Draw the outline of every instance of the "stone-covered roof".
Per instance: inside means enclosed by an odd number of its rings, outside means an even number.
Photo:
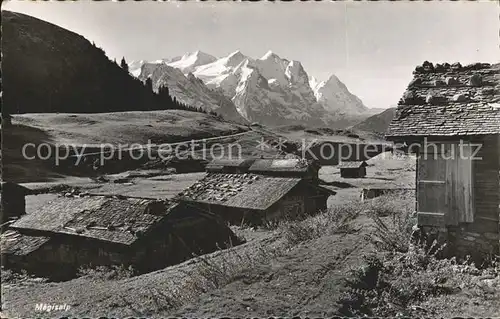
[[[305,173],[309,171],[310,165],[307,160],[292,158],[294,159],[258,159],[249,167],[249,172],[261,173],[272,172],[284,172]]]
[[[196,183],[179,194],[180,199],[186,201],[214,204],[231,207],[259,210],[265,210],[278,201],[303,180],[300,178],[290,178],[266,176],[247,173],[243,174],[219,174],[209,173],[206,177]]]
[[[2,254],[14,255],[19,256],[24,256],[36,250],[44,244],[50,240],[50,237],[42,236],[31,236],[23,235],[16,231],[10,230],[1,235],[1,250]]]
[[[80,236],[127,245],[131,244],[154,225],[164,218],[175,204],[166,204],[162,202],[144,199],[130,198],[121,199],[102,196],[86,196],[82,197],[59,197],[52,200],[35,212],[25,215],[9,227],[15,230],[34,230],[47,236],[56,233]]]
[[[237,168],[243,170],[248,170],[248,169],[255,161],[255,159],[215,159],[206,165],[206,170],[212,172],[221,171],[226,168]]]
[[[351,168],[355,168],[366,167],[367,165],[368,164],[364,161],[343,161],[345,162],[341,162],[337,167],[341,169]]]
[[[414,77],[399,102],[395,117],[390,124],[386,136],[386,138],[436,136],[458,136],[496,134],[500,134],[500,64],[491,65],[486,63],[479,63],[463,66],[458,63],[451,64],[433,64],[426,61],[422,66],[418,66],[413,73]]]

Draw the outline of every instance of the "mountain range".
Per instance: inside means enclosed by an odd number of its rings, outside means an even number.
[[[3,109],[7,114],[51,112],[82,113],[95,113],[125,111],[143,111],[175,108],[176,102],[169,102],[154,94],[145,84],[146,78],[151,78],[154,92],[163,86],[168,87],[170,94],[183,104],[218,113],[225,119],[240,122],[257,122],[271,126],[297,124],[343,128],[359,123],[373,114],[375,110],[366,108],[360,99],[353,95],[334,74],[326,81],[320,82],[309,76],[300,62],[283,58],[270,51],[257,60],[236,51],[222,58],[198,51],[181,56],[153,61],[136,61],[129,64],[129,73],[108,58],[103,50],[79,35],[50,23],[23,14],[2,10],[2,58]]]
[[[294,124],[302,124],[314,126],[346,127],[358,123],[372,115],[377,111],[366,107],[360,99],[349,91],[345,85],[333,74],[328,80],[319,82],[308,74],[299,61],[286,59],[270,51],[257,60],[237,51],[221,58],[199,51],[168,59],[162,59],[154,61],[132,61],[129,65],[130,73],[142,80],[152,78],[154,91],[163,86],[168,86],[171,94],[182,103],[205,108],[222,114],[227,118],[237,119],[241,117],[250,122],[257,122],[271,126]]]

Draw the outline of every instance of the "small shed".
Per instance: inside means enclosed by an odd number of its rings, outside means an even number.
[[[226,225],[215,216],[172,202],[135,198],[118,198],[102,196],[59,197],[51,201],[35,212],[26,215],[11,225],[8,232],[2,235],[2,256],[6,268],[25,269],[33,273],[62,278],[71,277],[78,267],[88,265],[132,265],[140,272],[151,271],[184,261],[196,254],[202,254],[240,243],[238,239]],[[56,268],[59,273],[53,273]]]
[[[344,178],[364,178],[366,175],[366,167],[369,165],[364,161],[344,161],[339,164],[338,167],[340,169],[341,177]]]
[[[239,225],[243,223],[248,223],[256,225],[261,224],[266,221],[275,220],[283,218],[296,218],[305,214],[313,214],[326,209],[327,200],[329,196],[335,194],[335,192],[314,184],[308,180],[300,177],[281,177],[255,174],[251,173],[237,174],[209,173],[207,176],[179,194],[181,201],[190,206],[198,208],[204,211],[216,214],[229,223]]]
[[[25,196],[29,194],[30,190],[23,186],[10,182],[3,182],[0,184],[1,218],[1,225],[13,218],[18,218],[26,213],[25,208]]]
[[[417,155],[416,191],[416,205],[418,224],[425,237],[446,242],[450,253],[460,256],[469,255],[480,258],[486,255],[499,253],[500,179],[500,64],[479,63],[463,66],[459,63],[434,65],[428,61],[414,70],[414,77],[399,103],[396,114],[388,129],[386,137],[394,142],[407,145],[409,151]]]

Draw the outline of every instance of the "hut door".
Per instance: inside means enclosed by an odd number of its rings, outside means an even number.
[[[473,204],[472,160],[471,158],[473,153],[470,145],[465,145],[453,144],[447,152],[446,181],[447,187],[446,198],[448,210],[445,221],[447,225],[456,225],[459,223],[470,223],[474,221]]]
[[[418,159],[417,192],[417,208],[418,224],[423,225],[444,226],[444,220],[447,210],[445,198],[446,194],[446,163],[440,151],[435,152],[429,152],[421,153]]]
[[[458,225],[458,223],[473,222],[474,215],[473,206],[472,159],[471,161],[472,149],[470,145],[448,144],[438,144],[437,150],[433,152],[422,153],[419,157],[418,162],[417,189],[417,199],[418,225],[440,226]]]

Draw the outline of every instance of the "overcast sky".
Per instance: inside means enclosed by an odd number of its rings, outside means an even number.
[[[426,60],[433,62],[499,62],[499,6],[497,1],[468,2],[407,2],[271,2],[248,3],[222,2],[140,2],[40,1],[12,0],[3,4],[2,9],[25,13],[53,23],[82,35],[104,49],[109,57],[119,60],[123,55],[128,60],[153,60],[172,57],[198,50],[220,57],[237,50],[256,59],[271,50],[284,58],[301,61],[308,74],[325,81],[331,73],[335,74],[369,107],[388,107],[396,104],[410,80],[414,67]]]

